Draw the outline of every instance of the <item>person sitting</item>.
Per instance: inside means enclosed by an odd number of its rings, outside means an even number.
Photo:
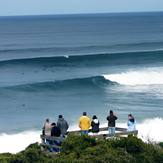
[[[64,119],[62,115],[61,116],[60,114],[57,122],[57,126],[60,130],[61,131],[61,135],[64,137],[66,134],[69,127],[69,126],[66,120]]]
[[[87,113],[85,112],[83,112],[83,116],[80,117],[79,122],[79,127],[81,130],[81,135],[88,135],[88,132],[91,125],[91,121],[90,120],[88,116],[87,118]]]
[[[108,128],[109,134],[114,135],[115,133],[115,126],[117,118],[117,116],[112,112],[114,111],[110,110],[110,114],[107,118],[108,122]]]
[[[91,129],[92,133],[98,133],[99,131],[99,126],[100,124],[98,119],[95,114],[92,118],[92,120],[91,124],[92,130]]]
[[[136,129],[136,125],[134,117],[133,118],[132,114],[129,114],[128,116],[128,120],[127,124],[128,128],[127,131],[135,131]]]

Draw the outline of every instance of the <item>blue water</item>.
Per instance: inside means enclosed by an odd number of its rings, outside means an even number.
[[[43,16],[15,17],[0,17],[0,133],[13,133],[23,131],[40,129],[45,118],[49,117],[52,121],[56,121],[59,114],[63,114],[71,125],[77,124],[79,117],[83,111],[87,111],[90,117],[95,114],[99,117],[101,123],[105,123],[107,114],[110,109],[114,110],[119,118],[118,123],[125,122],[128,113],[133,113],[136,118],[137,122],[156,117],[163,117],[163,24],[163,13],[160,12],[156,13],[141,13],[119,14],[103,14],[81,15]]]

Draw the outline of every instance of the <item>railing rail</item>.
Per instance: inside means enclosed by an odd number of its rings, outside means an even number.
[[[116,127],[115,129],[116,131],[120,131],[123,132],[128,130],[125,128]],[[80,133],[81,130],[75,130],[74,131],[70,131],[68,132],[72,134],[76,134]],[[108,129],[108,127],[103,127],[99,129],[100,132],[105,131],[109,130]],[[88,131],[91,132],[91,129]]]

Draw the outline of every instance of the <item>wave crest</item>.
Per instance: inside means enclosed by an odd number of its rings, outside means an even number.
[[[0,59],[0,66],[17,65],[23,65],[24,67],[24,64],[32,66],[36,66],[40,65],[45,66],[65,66],[63,67],[72,66],[81,66],[96,65],[94,66],[101,65],[115,65],[134,64],[144,64],[156,62],[163,62],[163,50],[152,50],[148,51],[137,51],[121,52],[113,53],[109,52],[99,53],[100,52],[94,53],[89,53],[77,55],[70,55],[66,52],[65,55],[58,55],[54,56],[54,54],[48,54],[45,56],[36,56],[31,57],[30,55],[25,57],[20,58]]]
[[[126,85],[134,86],[139,85],[162,85],[163,83],[163,68],[159,68],[156,70],[147,70],[149,69],[145,70],[135,71],[130,71],[121,73],[105,75],[104,76],[105,79],[108,80],[119,83],[119,84]]]

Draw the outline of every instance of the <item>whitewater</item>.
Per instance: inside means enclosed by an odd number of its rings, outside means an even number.
[[[132,70],[125,72],[114,74],[112,74],[104,75],[105,79],[110,80],[114,82],[116,82],[123,85],[137,86],[138,85],[162,85],[163,83],[163,77],[162,79],[163,73],[163,67],[155,67],[153,68],[144,68],[140,70],[136,70],[132,71]]]

